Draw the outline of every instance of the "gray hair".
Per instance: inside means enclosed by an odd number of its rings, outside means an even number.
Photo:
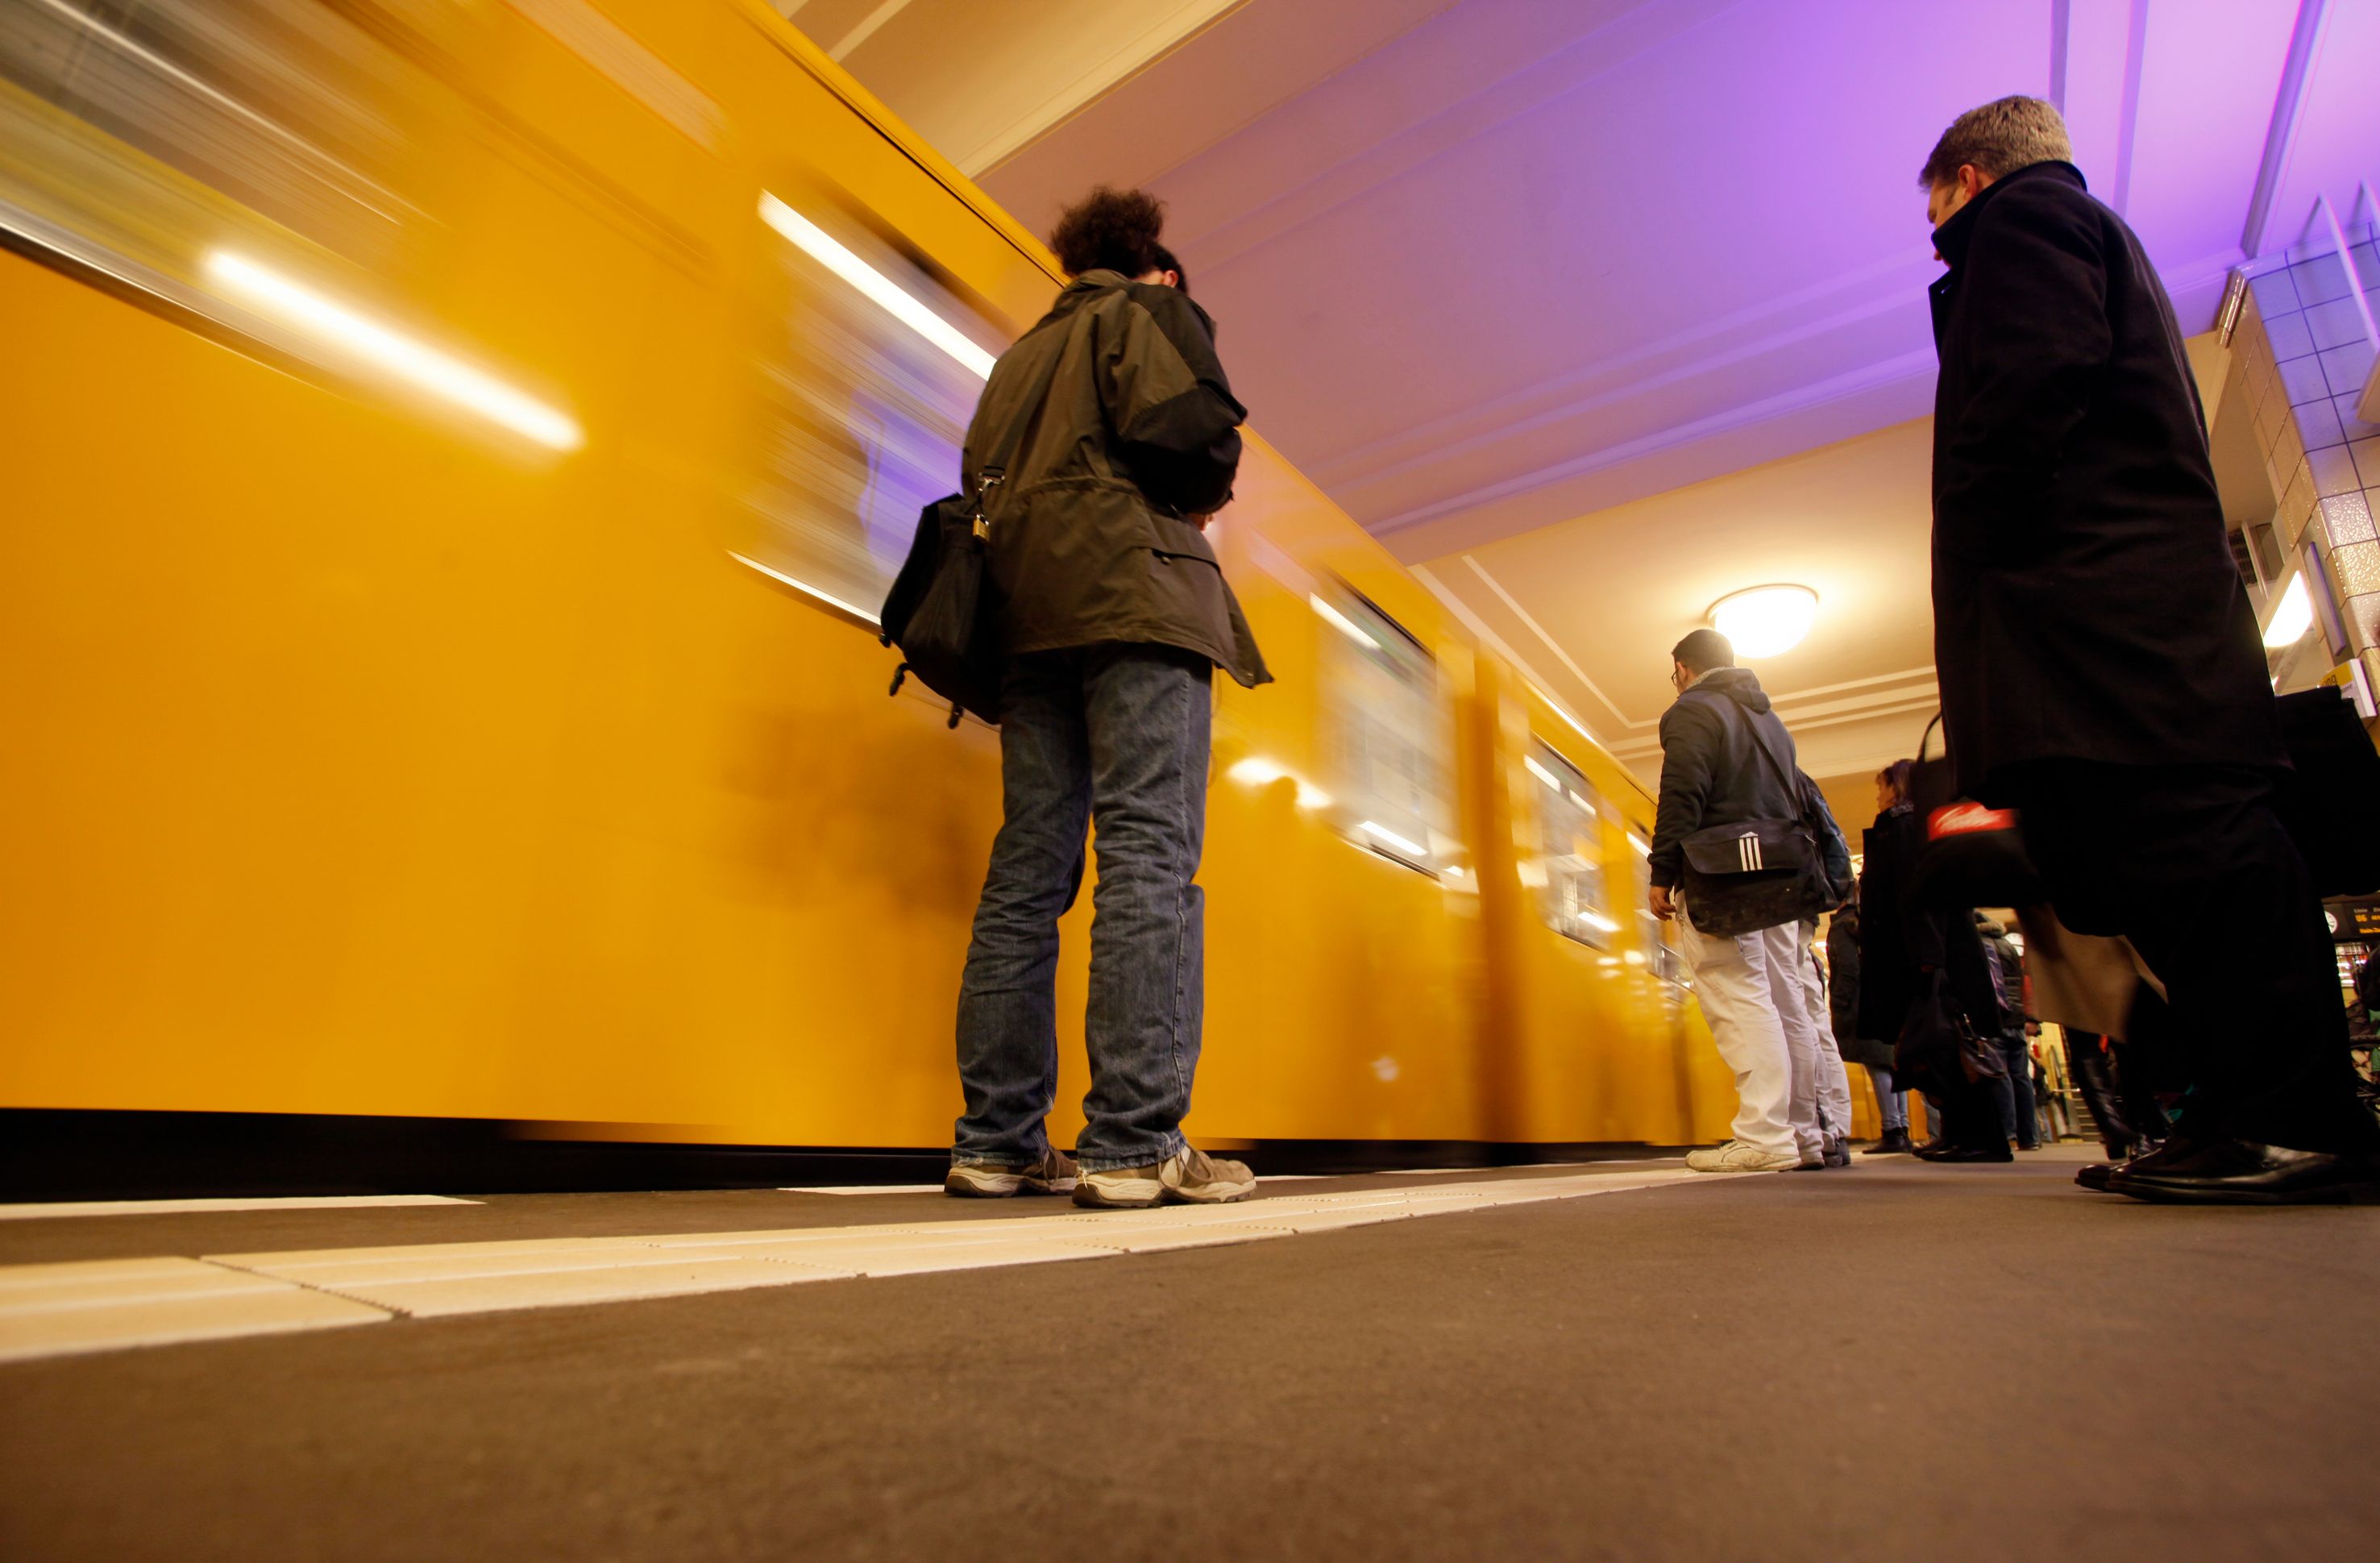
[[[2052,104],[2038,98],[2015,94],[1992,102],[1961,115],[1940,137],[1919,176],[1919,187],[1927,189],[1955,181],[1960,166],[1970,164],[1989,178],[1999,178],[2041,162],[2074,160],[2071,144],[2063,116]]]

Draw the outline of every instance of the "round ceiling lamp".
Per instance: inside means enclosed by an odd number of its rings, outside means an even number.
[[[1819,600],[1815,590],[1797,584],[1771,584],[1743,590],[1721,598],[1709,609],[1709,623],[1730,641],[1739,657],[1759,658],[1779,654],[1803,641],[1813,625]]]

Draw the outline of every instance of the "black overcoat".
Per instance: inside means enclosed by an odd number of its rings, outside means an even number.
[[[1935,232],[1949,272],[1931,290],[1940,367],[1934,429],[1933,567],[1937,662],[1949,743],[1961,791],[1993,801],[2005,788],[2004,768],[2040,759],[2075,759],[2123,764],[2285,764],[2257,626],[2229,554],[2199,398],[2168,297],[2138,238],[2120,218],[2090,196],[2073,165],[2051,161],[1995,180]]]

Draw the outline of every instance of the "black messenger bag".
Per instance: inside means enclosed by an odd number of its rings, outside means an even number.
[[[879,615],[880,639],[887,646],[898,645],[904,660],[896,669],[889,692],[896,695],[910,675],[952,704],[948,726],[955,727],[965,713],[997,726],[1004,655],[999,617],[987,577],[988,503],[1020,449],[1026,429],[1041,409],[1056,373],[1062,352],[1052,354],[1033,395],[987,453],[975,494],[948,495],[923,507],[911,547]]]
[[[1815,917],[1837,905],[1825,872],[1820,828],[1804,800],[1795,819],[1758,819],[1706,828],[1687,836],[1682,843],[1685,912],[1696,933],[1727,938]],[[1753,746],[1766,759],[1789,798],[1805,798],[1755,727],[1748,729]]]

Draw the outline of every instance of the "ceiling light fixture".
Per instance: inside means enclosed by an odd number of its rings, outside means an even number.
[[[1729,640],[1739,656],[1758,658],[1777,655],[1798,644],[1811,629],[1819,601],[1815,591],[1799,584],[1771,584],[1748,589],[1726,595],[1712,605],[1707,617],[1709,623]]]

